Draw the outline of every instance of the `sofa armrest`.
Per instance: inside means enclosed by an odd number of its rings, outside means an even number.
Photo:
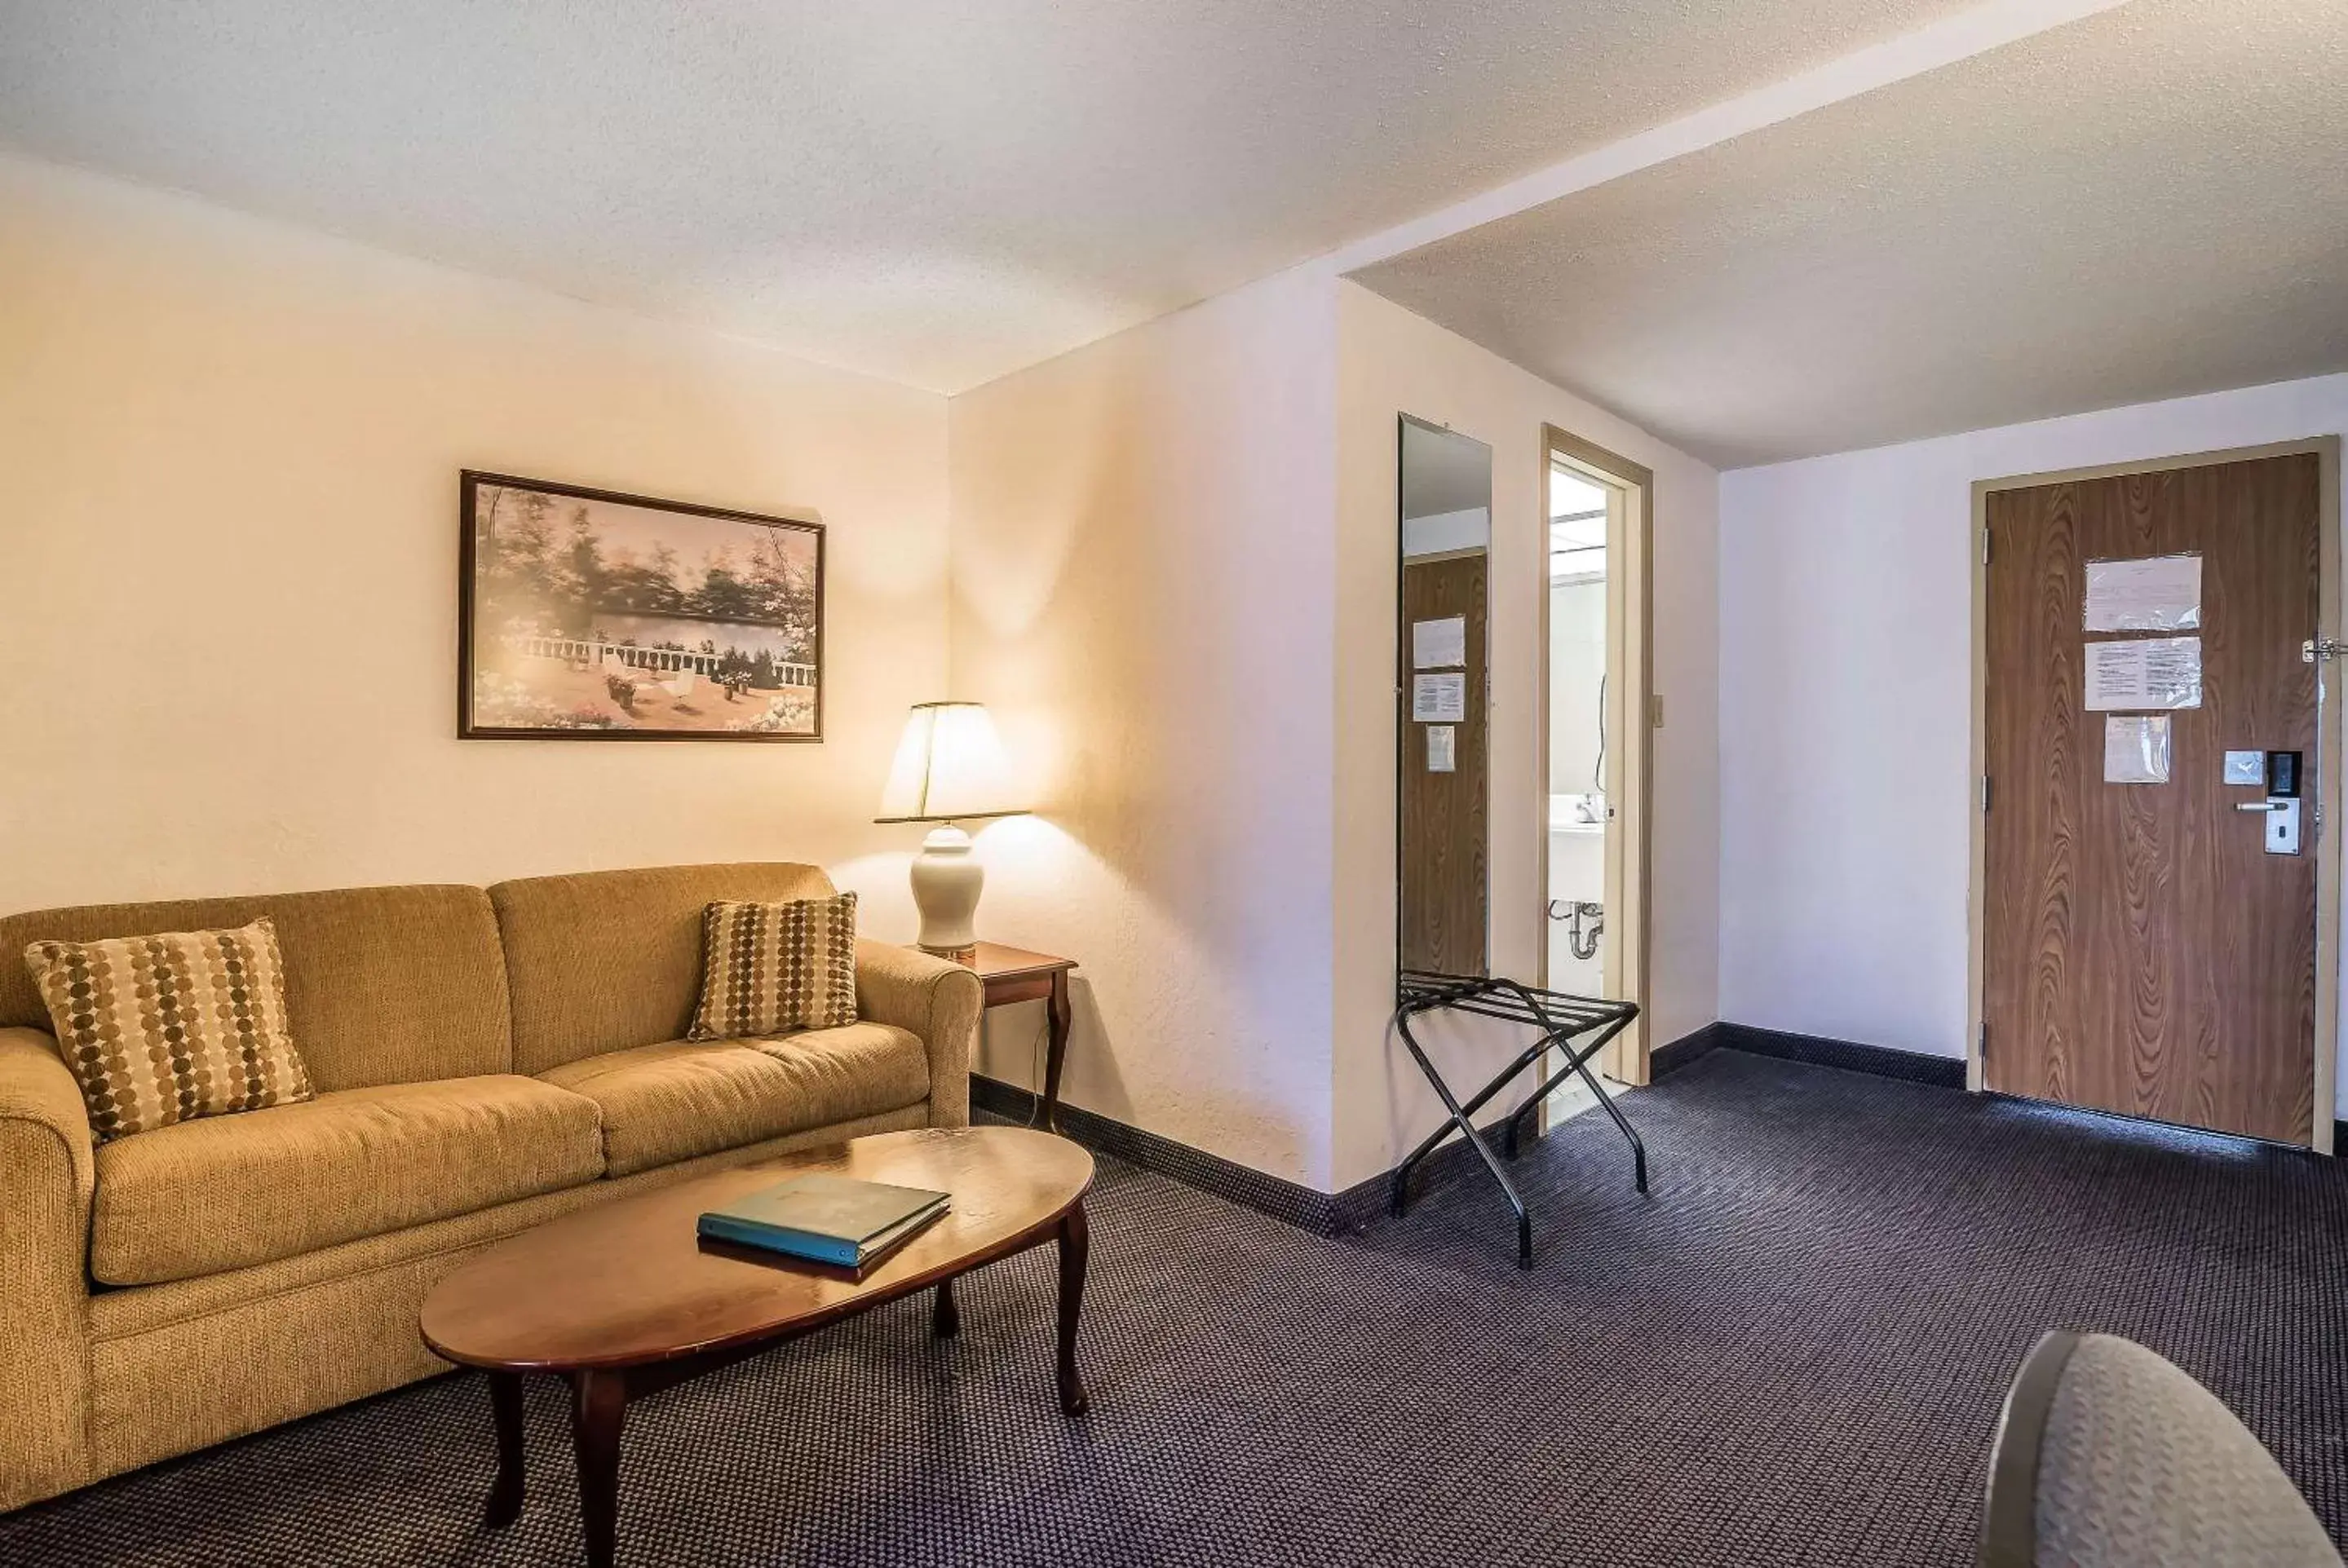
[[[969,1078],[984,989],[976,974],[967,967],[911,948],[860,938],[857,953],[857,999],[860,1017],[909,1030],[922,1039],[928,1055],[931,1081],[931,1125],[944,1127],[969,1124]]]
[[[93,1141],[81,1092],[49,1035],[28,1028],[0,1029],[0,1512],[80,1485],[88,1474],[84,1423],[88,1402],[87,1260],[95,1173]]]

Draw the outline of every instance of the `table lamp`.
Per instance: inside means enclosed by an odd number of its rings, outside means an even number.
[[[1014,803],[998,736],[983,704],[966,702],[939,702],[913,705],[884,788],[878,822],[935,822],[911,869],[911,893],[922,920],[917,945],[924,951],[966,962],[975,954],[973,917],[983,883],[983,868],[971,855],[972,840],[957,821],[1023,814],[1029,808]]]

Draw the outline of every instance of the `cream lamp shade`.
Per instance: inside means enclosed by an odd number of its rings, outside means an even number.
[[[918,704],[911,709],[883,792],[878,822],[940,821],[1022,814],[1028,808],[1014,800],[1000,741],[987,710],[978,702],[942,702]]]
[[[912,707],[883,792],[878,822],[929,821],[942,825],[931,831],[911,867],[911,891],[921,916],[920,946],[927,951],[968,962],[975,949],[974,915],[983,880],[983,869],[971,856],[971,840],[954,820],[1023,814],[1027,808],[1016,801],[998,735],[983,705],[944,701]]]

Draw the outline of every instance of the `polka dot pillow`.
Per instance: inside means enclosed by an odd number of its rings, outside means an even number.
[[[855,983],[857,894],[849,891],[826,898],[765,904],[714,901],[704,909],[704,976],[700,999],[686,1038],[697,1040],[767,1036],[802,1030],[841,1027],[857,1021]]]
[[[40,941],[25,951],[30,973],[50,1013],[62,1056],[83,1091],[94,1135],[98,1143],[201,1117],[312,1099],[309,1074],[288,1032],[282,960],[273,924],[265,917],[240,929],[165,934],[85,942]]]

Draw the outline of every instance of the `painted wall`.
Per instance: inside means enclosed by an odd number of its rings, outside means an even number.
[[[0,544],[11,577],[0,636],[0,907],[430,878],[478,882],[520,874],[670,861],[775,857],[828,861],[868,895],[870,929],[910,937],[904,832],[869,822],[906,704],[938,695],[946,672],[944,400],[747,345],[402,259],[47,165],[0,161]],[[829,524],[828,741],[818,746],[458,742],[454,737],[458,469],[466,466],[762,511],[812,507]]]
[[[1607,583],[1602,579],[1552,583],[1550,589],[1550,788],[1553,794],[1583,794],[1599,792],[1602,753],[1601,687],[1606,676],[1607,634]]]
[[[1543,793],[1530,712],[1542,548],[1536,503],[1540,421],[1560,423],[1659,469],[1658,674],[1673,722],[1659,739],[1656,949],[1658,1039],[1713,1017],[1712,477],[1697,464],[1320,269],[1302,269],[1142,326],[953,401],[53,167],[0,158],[0,545],[18,589],[0,626],[0,907],[740,857],[808,857],[867,895],[867,928],[901,940],[913,928],[903,877],[915,831],[869,821],[906,705],[947,693],[990,701],[1040,809],[978,835],[994,879],[981,919],[990,937],[1081,957],[1068,1099],[1307,1186],[1341,1187],[1383,1168],[1427,1111],[1385,1033],[1392,990],[1394,415],[1404,408],[1491,441],[1510,575],[1497,619],[1498,819],[1495,950],[1530,973],[1541,932],[1532,863]],[[828,739],[819,747],[458,742],[454,734],[458,469],[467,466],[757,510],[818,510],[829,525]],[[1042,1020],[1035,1008],[991,1019],[985,1070],[1026,1081]]]
[[[1339,1189],[1385,1169],[1435,1121],[1435,1104],[1389,1032],[1394,959],[1393,675],[1397,413],[1449,425],[1494,446],[1495,822],[1494,954],[1506,969],[1533,974],[1544,935],[1534,851],[1545,825],[1545,782],[1533,717],[1547,540],[1539,498],[1541,423],[1560,424],[1658,469],[1657,680],[1674,717],[1658,739],[1655,966],[1658,1039],[1676,1038],[1715,1017],[1715,474],[1632,428],[1322,270],[1307,267],[1133,330],[953,399],[952,409],[955,688],[993,706],[1013,753],[1034,771],[1038,815],[1003,822],[978,836],[991,876],[983,924],[992,938],[1082,957],[1066,1095],[1071,1102],[1311,1187]],[[992,1020],[983,1071],[1030,1083],[1041,1020],[1006,1010]],[[1472,1056],[1497,1048],[1482,1036],[1445,1042]]]
[[[1721,478],[1721,1010],[1731,1020],[1952,1057],[1965,1054],[1968,836],[1973,801],[1968,729],[1972,481],[2292,439],[2348,430],[2348,376],[2338,375],[2131,407],[1731,473]]]
[[[1289,273],[1146,324],[957,397],[951,404],[955,693],[990,703],[1015,763],[1031,770],[1037,815],[993,825],[976,838],[990,877],[980,927],[991,938],[1079,956],[1075,1032],[1063,1093],[1070,1102],[1297,1183],[1323,1186],[1329,1169],[1333,426],[1335,315],[1329,281]],[[1031,1084],[1039,1006],[992,1015],[983,1071]]]
[[[1492,955],[1497,972],[1534,976],[1546,934],[1536,849],[1546,825],[1546,769],[1539,750],[1540,608],[1547,585],[1547,522],[1540,507],[1541,425],[1553,424],[1654,469],[1654,688],[1665,699],[1667,724],[1655,733],[1651,1027],[1657,1044],[1681,1037],[1716,1018],[1717,681],[1715,547],[1717,478],[1713,470],[1622,421],[1349,282],[1338,284],[1335,851],[1334,1185],[1341,1188],[1385,1170],[1440,1120],[1440,1108],[1388,1028],[1394,996],[1395,489],[1398,412],[1457,429],[1493,446],[1492,765]],[[1454,1082],[1478,1081],[1511,1052],[1508,1038],[1487,1029],[1439,1029],[1433,1050]]]

